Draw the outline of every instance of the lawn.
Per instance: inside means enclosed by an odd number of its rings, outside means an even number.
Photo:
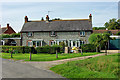
[[[116,54],[104,56],[101,56],[93,58],[82,60],[68,62],[63,64],[57,65],[49,69],[51,70],[63,76],[63,77],[70,78],[73,79],[72,78],[118,78],[118,75],[120,71],[120,68],[118,68],[118,64],[120,64],[120,53],[118,53]]]
[[[58,57],[59,58],[56,58],[56,54],[44,54],[46,53],[42,54],[32,54],[32,60],[31,61],[49,61],[57,60],[64,59],[77,57],[86,56],[98,54],[99,53],[94,52],[92,53],[83,53],[83,55],[80,54],[82,53],[76,53],[64,54],[60,54],[59,52]],[[17,60],[21,60],[30,61],[30,60],[29,59],[30,54],[26,53],[25,54],[19,53],[15,54],[13,54],[13,58],[12,59]],[[12,54],[8,53],[0,53],[0,56],[2,56],[2,58],[9,59],[11,59],[11,57],[10,55]]]

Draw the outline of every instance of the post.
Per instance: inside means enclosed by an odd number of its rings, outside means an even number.
[[[31,46],[30,55],[30,59],[31,61],[32,53],[32,48]]]
[[[107,43],[106,41],[105,48],[105,55],[107,55]]]
[[[57,49],[56,50],[56,58],[58,58]]]
[[[81,50],[81,55],[83,55],[82,48]]]
[[[30,53],[30,61],[31,59],[31,51]]]
[[[13,52],[12,50],[11,52],[11,58],[13,58],[12,54]]]

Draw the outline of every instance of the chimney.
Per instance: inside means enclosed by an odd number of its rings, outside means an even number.
[[[7,24],[7,28],[9,28],[9,24]]]
[[[47,14],[46,19],[46,21],[49,21],[49,16]]]
[[[42,16],[41,21],[44,21],[44,18]]]
[[[92,15],[90,13],[89,17],[89,21],[93,22],[92,21]]]
[[[28,17],[26,15],[25,17],[25,23],[29,22],[28,21]]]

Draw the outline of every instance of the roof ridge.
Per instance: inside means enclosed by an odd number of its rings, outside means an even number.
[[[63,20],[49,20],[52,21],[76,21],[81,20],[79,21],[84,20],[90,20],[88,19],[65,19]],[[44,20],[29,20],[31,21],[27,21],[30,22],[42,22]],[[46,21],[45,19],[44,21]]]

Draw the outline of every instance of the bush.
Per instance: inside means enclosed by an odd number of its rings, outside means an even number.
[[[32,52],[31,47],[25,46],[2,46],[2,52],[9,53],[10,48],[11,49],[14,50],[15,53],[29,53],[31,50]]]
[[[85,52],[95,52],[96,51],[96,47],[92,44],[83,44],[82,46],[81,44],[82,51]]]
[[[120,35],[120,31],[118,32],[117,33],[116,35]]]
[[[60,51],[61,46],[56,45],[50,46],[46,45],[48,46],[38,47],[36,49],[37,53],[45,53],[54,54],[56,52],[56,48],[59,53]]]
[[[50,46],[46,45],[48,46],[38,47],[36,49],[37,53],[48,53],[50,49]]]

